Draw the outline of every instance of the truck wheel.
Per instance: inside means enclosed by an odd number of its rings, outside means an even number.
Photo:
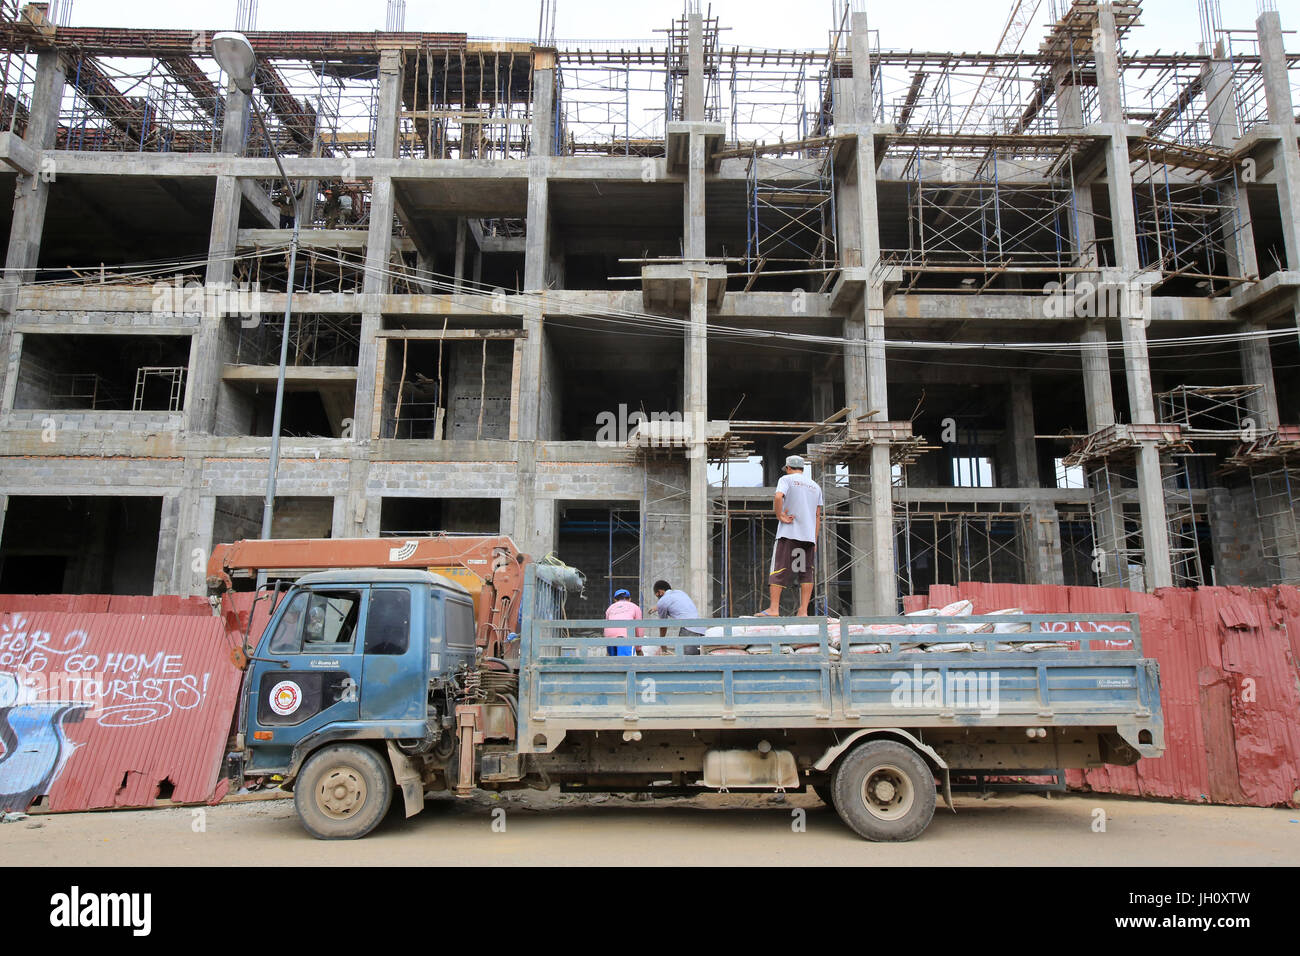
[[[810,787],[827,808],[834,808],[833,791],[833,784],[830,780],[825,782],[811,784]]]
[[[344,744],[326,747],[309,757],[295,784],[294,793],[295,807],[303,827],[316,839],[356,839],[369,833],[384,817],[392,801],[393,783],[387,766],[376,752],[364,746]]]
[[[833,805],[843,820],[858,834],[868,840],[892,842],[912,840],[925,830],[933,816],[936,802],[936,790],[932,770],[915,751],[901,743],[889,740],[873,740],[858,746],[839,763],[833,777]]]

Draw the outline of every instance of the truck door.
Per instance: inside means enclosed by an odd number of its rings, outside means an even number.
[[[414,601],[411,587],[395,586],[371,587],[364,631],[364,683],[366,691],[361,700],[360,718],[364,720],[425,720],[428,692],[428,675],[425,661],[426,643],[411,636],[425,634],[424,601]]]
[[[273,771],[286,767],[294,744],[329,723],[355,721],[358,717],[363,675],[363,660],[358,635],[367,589],[354,587],[320,587],[296,591],[290,596],[260,642],[256,660],[251,662],[248,709],[249,737],[257,742],[248,771]]]

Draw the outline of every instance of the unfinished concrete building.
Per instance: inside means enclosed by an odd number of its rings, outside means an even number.
[[[570,612],[594,617],[620,585],[643,597],[660,576],[693,593],[703,613],[751,613],[761,605],[773,536],[772,489],[789,449],[808,454],[829,502],[816,602],[831,613],[895,614],[900,596],[960,580],[1128,587],[1300,583],[1300,389],[1296,385],[1300,241],[1299,54],[1287,52],[1277,11],[1225,28],[1214,0],[1199,2],[1204,42],[1197,52],[1144,54],[1140,4],[1050,1],[1047,32],[1026,36],[1019,3],[993,53],[925,51],[922,37],[879,37],[858,5],[839,4],[821,50],[755,49],[723,45],[717,20],[692,1],[653,45],[483,41],[456,34],[250,32],[267,134],[209,55],[210,31],[112,29],[49,23],[44,5],[4,5],[0,159],[7,244],[1,304],[0,591],[203,592],[203,562],[214,543],[260,533],[285,296],[292,296],[281,466],[272,533],[277,537],[506,532],[536,558],[553,553],[588,574],[587,597]],[[289,223],[269,139],[304,199],[300,255],[288,272]]]

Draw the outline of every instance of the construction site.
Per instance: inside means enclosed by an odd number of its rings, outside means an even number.
[[[0,298],[0,594],[200,595],[213,546],[262,533],[281,349],[287,345],[273,538],[505,534],[537,560],[552,554],[587,575],[570,617],[599,618],[619,587],[648,605],[657,578],[691,594],[702,616],[752,614],[766,603],[775,486],[787,454],[804,454],[827,500],[814,599],[818,614],[892,615],[936,584],[1088,585],[1144,592],[1166,587],[1300,585],[1300,48],[1270,1],[1252,22],[1225,22],[1217,0],[1186,0],[1201,22],[1198,49],[1166,53],[1138,1],[1018,0],[1000,5],[979,52],[927,50],[923,37],[881,35],[860,0],[834,4],[819,49],[746,48],[725,43],[727,25],[697,0],[666,16],[656,40],[557,41],[553,3],[542,3],[536,39],[499,40],[405,30],[399,2],[382,32],[260,32],[246,2],[238,24],[196,22],[193,30],[84,26],[65,4],[0,2],[0,190],[5,262]],[[211,57],[210,37],[236,25],[258,57],[254,92],[240,92]]]

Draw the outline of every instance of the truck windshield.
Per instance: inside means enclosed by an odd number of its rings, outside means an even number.
[[[317,647],[324,644],[331,650],[337,651],[352,643],[359,611],[361,595],[359,591],[342,590],[338,591],[301,591],[292,597],[268,646],[270,653],[283,654],[299,653],[307,646]]]

